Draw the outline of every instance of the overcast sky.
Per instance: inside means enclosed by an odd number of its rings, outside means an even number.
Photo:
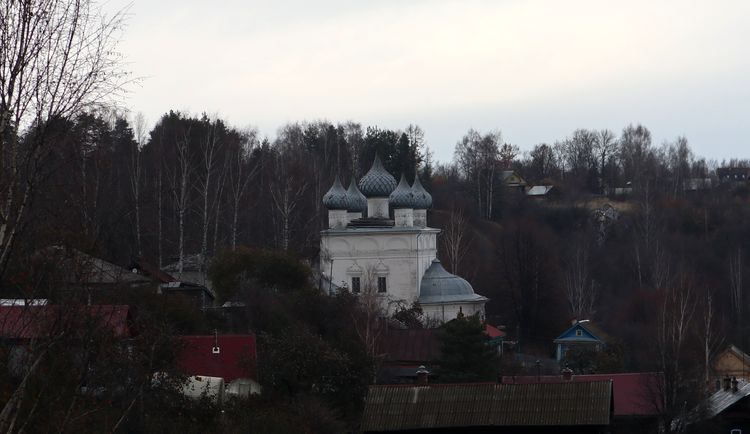
[[[132,73],[145,79],[124,100],[131,112],[142,112],[152,124],[168,109],[215,113],[238,127],[252,125],[273,139],[277,128],[286,122],[323,119],[335,122],[350,120],[399,130],[414,122],[425,130],[427,142],[439,161],[450,161],[456,141],[470,128],[486,131],[500,128],[505,140],[528,150],[535,144],[563,138],[577,128],[609,128],[618,132],[628,123],[642,123],[652,131],[656,145],[684,134],[697,154],[709,158],[750,157],[747,125],[750,118],[750,1],[612,1],[592,0],[444,1],[436,0],[342,1],[260,1],[134,0],[121,48]],[[106,7],[115,10],[130,0],[110,0]]]

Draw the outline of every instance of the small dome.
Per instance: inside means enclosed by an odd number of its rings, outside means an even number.
[[[350,212],[365,212],[367,209],[367,200],[365,196],[361,193],[354,178],[352,178],[350,185],[347,191],[347,196],[348,206],[347,210]]]
[[[473,301],[486,300],[486,298],[475,293],[471,284],[464,279],[446,271],[439,260],[435,259],[426,271],[421,281],[420,290],[419,302],[423,304],[434,303],[440,303],[464,301]]]
[[[375,159],[371,168],[359,181],[359,187],[362,193],[367,197],[387,197],[393,192],[396,187],[396,180],[383,166],[379,157],[376,153]]]
[[[414,199],[414,209],[423,209],[425,210],[431,208],[432,204],[432,196],[425,190],[420,181],[418,176],[416,174],[414,182],[411,188]]]
[[[389,206],[394,209],[405,208],[414,208],[414,196],[404,174],[402,174],[399,184],[389,197]]]
[[[345,210],[348,208],[347,191],[343,187],[337,175],[332,186],[329,190],[323,197],[323,204],[330,210]]]

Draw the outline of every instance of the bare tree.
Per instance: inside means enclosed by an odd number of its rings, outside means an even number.
[[[142,153],[141,152],[146,143],[147,130],[145,118],[142,113],[138,113],[135,117],[133,122],[135,139],[137,144],[130,157],[129,167],[130,173],[130,186],[134,201],[136,228],[136,249],[138,256],[142,256],[142,248],[141,207],[141,179],[143,175]]]
[[[597,160],[599,172],[599,187],[603,193],[606,189],[604,172],[608,162],[611,159],[616,155],[618,147],[618,143],[613,132],[609,130],[604,129],[597,132],[594,144],[594,150]]]
[[[259,145],[257,133],[256,129],[247,129],[243,134],[243,140],[241,146],[237,148],[235,153],[231,155],[228,163],[229,173],[228,172],[232,207],[231,240],[231,246],[232,250],[236,250],[238,230],[238,218],[241,201],[249,183],[255,176],[258,170],[258,165],[248,167],[250,158],[255,148]]]
[[[467,252],[471,240],[467,231],[468,225],[468,221],[462,209],[454,206],[450,211],[448,223],[444,229],[441,238],[443,246],[443,251],[445,251],[449,266],[450,272],[454,274],[459,274],[459,268],[462,261]]]
[[[738,247],[736,253],[731,255],[729,261],[730,285],[731,304],[735,319],[739,320],[742,316],[743,294],[743,278],[742,255],[742,251],[741,247]]]
[[[288,249],[291,236],[292,224],[295,219],[297,210],[309,185],[307,181],[300,181],[295,183],[288,170],[288,166],[289,162],[283,160],[285,156],[281,155],[276,158],[276,171],[274,179],[270,186],[270,191],[274,213],[273,214],[275,223],[277,227],[276,236],[278,247],[284,250]]]
[[[218,163],[219,152],[222,145],[219,136],[219,130],[220,126],[218,120],[210,120],[204,119],[206,130],[201,145],[203,169],[198,183],[202,201],[202,232],[201,255],[201,271],[203,271],[203,266],[208,256],[208,237],[210,221],[210,210],[213,208],[210,203],[210,195],[212,184],[212,179],[215,175]],[[213,200],[218,201],[219,197],[215,195]],[[218,189],[222,186],[219,184]]]
[[[702,340],[704,357],[703,363],[704,367],[704,383],[707,388],[710,383],[711,377],[711,361],[717,350],[722,344],[723,340],[718,334],[716,328],[716,314],[713,295],[711,290],[707,288],[703,305],[702,330],[701,336]]]
[[[189,181],[192,171],[190,160],[190,128],[186,128],[175,140],[176,158],[176,167],[171,178],[171,189],[177,215],[178,219],[178,273],[180,277],[183,271],[185,252],[185,219],[189,202]]]
[[[0,4],[0,270],[4,270],[8,261],[20,227],[26,217],[27,208],[41,180],[44,158],[52,144],[47,130],[50,121],[72,116],[94,105],[107,102],[126,82],[117,50],[118,34],[122,26],[124,14],[120,12],[107,18],[91,0],[36,0],[30,1],[2,0]],[[24,131],[34,131],[24,141],[20,137]]]
[[[589,271],[589,265],[588,250],[585,246],[578,244],[575,249],[565,271],[565,292],[571,313],[578,319],[590,318],[595,312],[595,305],[598,293],[596,283],[591,277]]]

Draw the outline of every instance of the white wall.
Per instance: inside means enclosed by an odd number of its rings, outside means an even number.
[[[383,307],[388,307],[398,300],[409,304],[418,298],[422,276],[436,256],[436,237],[440,230],[431,228],[382,228],[354,229],[350,228],[342,231],[322,231],[321,236],[321,271],[326,275],[331,275],[333,284],[340,285],[344,282],[351,290],[351,276],[360,275],[363,292],[368,277],[372,277],[372,286],[377,290],[376,276],[385,276],[387,281],[387,291],[382,300]]]

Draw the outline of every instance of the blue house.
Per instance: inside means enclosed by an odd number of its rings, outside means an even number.
[[[556,347],[556,360],[559,362],[565,359],[566,352],[571,349],[587,349],[595,351],[601,351],[606,345],[608,338],[606,334],[588,320],[576,320],[573,325],[554,340]]]

